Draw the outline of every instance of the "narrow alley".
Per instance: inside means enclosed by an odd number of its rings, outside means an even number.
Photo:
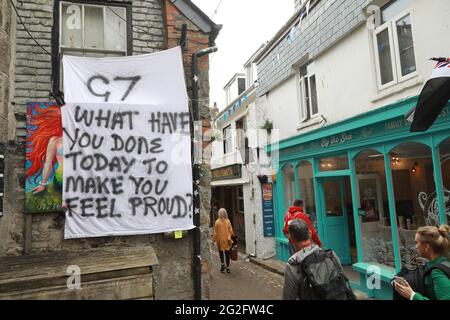
[[[231,273],[229,274],[220,272],[220,260],[217,250],[213,250],[212,255],[213,264],[211,274],[211,291],[210,300],[281,300],[283,284],[283,276],[265,269],[249,261],[247,262],[241,254],[236,261],[231,261]]]

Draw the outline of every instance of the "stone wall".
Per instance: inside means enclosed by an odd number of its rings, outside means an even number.
[[[26,101],[38,99],[48,99],[52,84],[51,80],[52,72],[51,56],[38,47],[18,21],[16,29],[15,68],[15,88],[13,98],[9,105],[14,116],[9,119],[10,130],[6,168],[7,173],[5,189],[6,193],[4,217],[0,219],[0,256],[11,255],[36,254],[64,250],[73,251],[96,247],[116,247],[118,251],[123,246],[146,246],[150,244],[155,248],[160,264],[154,269],[155,275],[154,286],[156,299],[190,299],[194,298],[192,268],[192,236],[189,234],[178,240],[163,234],[63,240],[64,218],[63,213],[25,214],[25,151]],[[132,4],[132,23],[133,27],[132,54],[150,53],[174,46],[180,22],[185,18],[178,12],[171,12],[172,16],[176,17],[177,23],[173,25],[165,14],[166,5],[170,9],[169,1],[162,0],[124,1]],[[51,53],[54,0],[24,0],[17,3],[18,11],[27,28],[36,39],[47,51]],[[207,176],[202,179],[202,238],[204,257],[204,268],[205,274],[204,297],[209,297],[209,283],[208,279],[210,259],[206,253],[209,235],[207,232],[209,207],[209,180]],[[185,53],[186,79],[189,79],[190,61],[190,52],[208,46],[208,35],[202,34],[194,25],[189,24],[189,33],[199,42],[191,45]],[[205,100],[208,96],[208,59],[201,61],[201,80],[200,96]],[[0,44],[5,40],[4,23],[0,22]],[[207,104],[200,104],[202,118],[208,113]],[[0,99],[0,116],[3,111],[5,103]],[[5,71],[0,69],[0,78],[3,82]],[[5,1],[2,1],[2,18],[5,11]],[[7,9],[10,15],[11,10],[6,4]],[[4,67],[2,58],[0,68]]]
[[[210,166],[208,161],[211,157],[210,140],[210,125],[209,96],[209,59],[207,55],[199,59],[198,64],[199,77],[198,84],[199,89],[198,96],[199,118],[202,123],[202,127],[203,139],[202,143],[203,157],[203,163],[200,167],[200,215],[201,243],[202,273],[202,298],[209,298],[211,255],[210,245],[211,235],[209,230],[210,218],[210,201],[211,197],[210,178]],[[168,0],[166,0],[166,8],[167,42],[169,48],[178,45],[183,24],[187,23],[187,40],[185,49],[183,51],[183,60],[189,97],[192,97],[192,83],[191,60],[192,54],[202,49],[209,47],[210,37],[201,32],[199,28],[191,22]],[[192,101],[190,98],[190,109],[192,106]]]

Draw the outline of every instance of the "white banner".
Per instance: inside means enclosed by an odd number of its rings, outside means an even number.
[[[101,59],[70,57],[64,57],[65,96],[69,103],[62,107],[62,121],[64,132],[63,201],[67,207],[65,229],[65,239],[74,238],[157,233],[194,228],[192,216],[192,175],[188,103],[180,50],[173,50],[146,56]],[[136,80],[119,81],[116,86],[113,81],[107,83],[100,79],[115,79],[119,77]],[[105,93],[106,103],[97,103],[101,92]],[[103,82],[102,86],[89,88],[89,84],[99,81]],[[155,73],[155,69],[160,70],[160,74]]]
[[[138,104],[145,104],[155,106],[166,104],[176,104],[185,103],[187,109],[188,98],[185,84],[181,50],[179,46],[168,50],[155,53],[136,56],[105,58],[94,58],[70,56],[63,56],[64,86],[64,98],[67,103],[78,102],[87,102],[92,103],[98,102]]]

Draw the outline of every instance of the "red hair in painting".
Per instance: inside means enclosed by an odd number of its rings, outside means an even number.
[[[30,125],[37,128],[29,132],[31,133],[27,138],[27,147],[26,156],[28,161],[31,161],[31,165],[27,171],[27,178],[30,179],[35,175],[39,176],[42,172],[47,150],[48,143],[52,137],[61,137],[63,133],[62,127],[60,106],[50,106],[46,108],[40,108],[38,103],[36,103],[34,108],[37,114],[31,115]],[[52,162],[52,168],[57,161],[55,157]]]

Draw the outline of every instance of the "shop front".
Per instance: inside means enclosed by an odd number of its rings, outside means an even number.
[[[242,164],[236,164],[212,170],[211,187],[212,185],[212,200],[211,227],[218,217],[218,211],[221,207],[226,209],[235,234],[238,238],[241,248],[245,248],[245,220],[244,197],[244,188],[249,182],[242,177]]]
[[[324,245],[337,253],[343,265],[351,265],[354,270],[360,273],[360,282],[351,284],[377,299],[388,299],[392,298],[391,277],[403,267],[425,263],[415,249],[415,230],[421,226],[447,223],[450,213],[450,103],[443,111],[431,129],[423,133],[409,133],[410,124],[404,119],[404,114],[416,105],[417,97],[407,99],[335,124],[279,142],[280,166],[276,180],[276,242],[278,259],[288,260],[288,243],[282,232],[284,213],[296,197],[304,201],[305,210],[310,216]]]

